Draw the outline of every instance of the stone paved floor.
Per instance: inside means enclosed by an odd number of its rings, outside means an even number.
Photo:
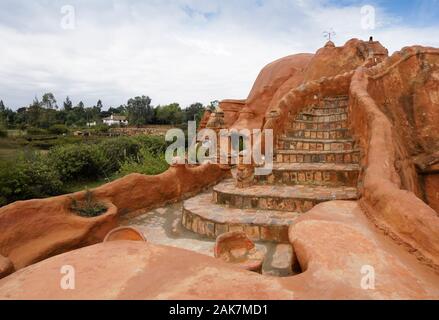
[[[179,202],[165,207],[143,212],[142,211],[136,212],[135,217],[129,218],[125,218],[121,221],[121,225],[133,226],[141,230],[149,242],[156,244],[181,248],[193,251],[213,257],[213,249],[215,241],[205,238],[186,229],[180,224],[183,203]],[[266,252],[266,259],[263,266],[263,274],[274,276],[289,276],[293,274],[291,262],[292,258],[292,252],[289,245],[266,242],[256,242],[258,248]]]

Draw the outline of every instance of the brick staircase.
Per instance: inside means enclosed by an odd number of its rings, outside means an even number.
[[[275,154],[275,161],[272,173],[266,176],[255,176],[255,185],[242,189],[236,187],[234,180],[227,180],[214,187],[213,194],[202,194],[186,201],[183,207],[182,224],[188,229],[207,237],[214,238],[227,231],[244,231],[254,240],[288,242],[288,226],[301,214],[305,213],[318,203],[333,200],[354,200],[358,198],[357,188],[360,169],[359,163],[360,153],[348,130],[348,96],[324,98],[321,104],[308,107],[290,120],[284,134],[278,138]]]

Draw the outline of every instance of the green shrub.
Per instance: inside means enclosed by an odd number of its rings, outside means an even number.
[[[95,131],[103,133],[107,133],[109,131],[110,127],[106,124],[101,124],[94,127]]]
[[[48,160],[46,156],[38,154],[33,156],[32,158],[25,161],[25,173],[30,179],[30,184],[28,188],[30,192],[28,198],[40,198],[48,196],[57,195],[63,192],[63,185],[60,178],[59,172],[53,167],[52,163]]]
[[[57,125],[53,125],[48,129],[49,133],[58,135],[67,134],[69,132],[68,127],[62,124],[55,124]]]
[[[108,209],[106,205],[95,200],[93,194],[90,190],[86,189],[85,196],[83,201],[79,201],[72,198],[71,206],[71,210],[75,212],[79,215],[83,217],[95,217],[99,216],[107,211]]]
[[[62,181],[68,181],[84,179],[93,179],[105,174],[104,168],[108,166],[108,161],[100,149],[97,145],[76,144],[74,145],[66,145],[53,148],[49,151],[48,157],[54,168],[58,171]]]
[[[118,138],[106,139],[99,144],[99,148],[106,160],[106,164],[103,170],[107,173],[113,173],[119,170],[122,163],[130,159],[135,159],[138,157],[141,147],[140,143],[135,140],[136,139],[125,137],[120,137]]]
[[[164,155],[168,144],[163,137],[149,136],[127,137],[120,137],[102,140],[91,137],[85,139],[77,137],[60,137],[54,140],[47,140],[45,136],[38,136],[29,143],[24,138],[21,144],[47,148],[55,144],[46,155],[25,152],[14,161],[0,162],[0,206],[14,201],[46,197],[62,193],[65,186],[72,183],[110,177],[115,174],[123,175],[135,172],[150,175],[162,173],[168,168]]]
[[[141,135],[134,138],[133,138],[141,144],[141,146],[147,149],[152,153],[157,155],[164,154],[166,150],[169,145],[169,143],[165,141],[164,137],[156,136]]]
[[[22,154],[13,161],[4,161],[0,162],[0,205],[4,205],[11,202],[35,198],[42,198],[55,195],[62,193],[62,183],[57,172],[44,156],[33,154],[30,158],[26,158]]]
[[[151,153],[150,149],[142,148],[138,160],[130,160],[122,164],[121,168],[119,171],[119,175],[122,176],[132,173],[138,173],[148,175],[154,175],[159,174],[167,170],[169,166],[165,159],[165,155],[163,154],[159,155]]]

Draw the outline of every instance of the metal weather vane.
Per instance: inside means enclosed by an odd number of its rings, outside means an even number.
[[[329,41],[331,41],[336,35],[335,31],[333,29],[329,29],[331,30],[325,31],[323,33],[324,37]]]

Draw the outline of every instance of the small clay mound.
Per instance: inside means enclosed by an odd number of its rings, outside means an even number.
[[[261,273],[263,261],[265,257],[264,253],[256,248],[254,243],[249,239],[245,232],[238,231],[234,232],[229,232],[223,234],[217,238],[214,250],[215,257],[224,261],[234,264],[240,268],[251,271]]]

